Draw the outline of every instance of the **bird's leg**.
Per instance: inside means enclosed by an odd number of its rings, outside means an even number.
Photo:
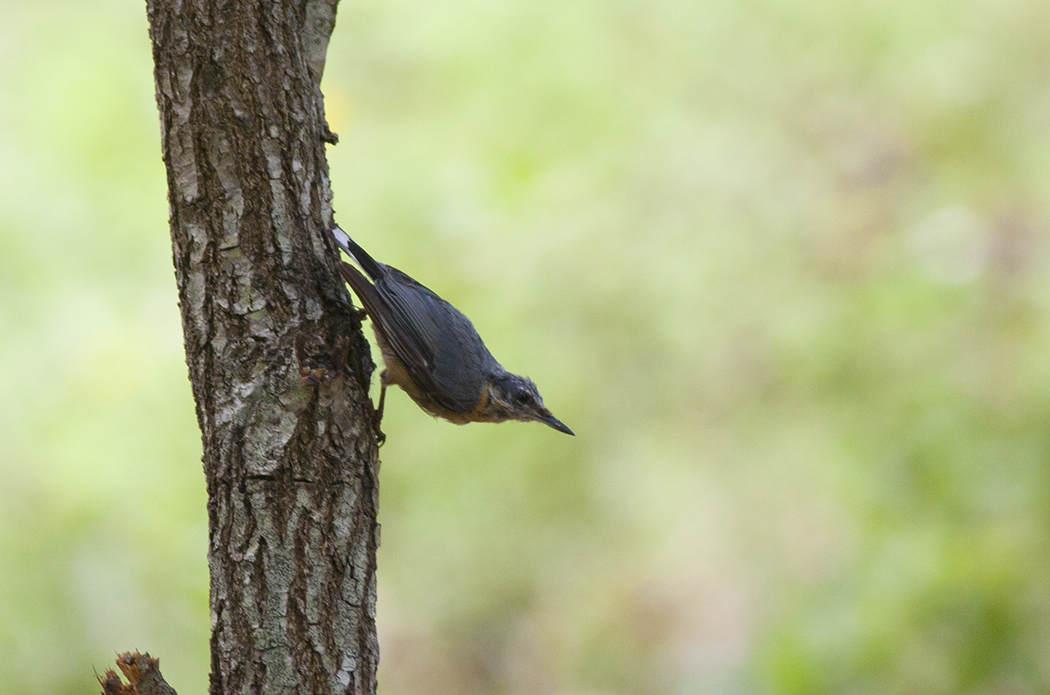
[[[379,402],[375,410],[375,416],[377,423],[382,421],[383,412],[384,410],[386,390],[388,385],[385,379],[386,374],[385,369],[381,376],[381,392]]]
[[[384,368],[380,375],[381,390],[379,402],[377,406],[374,410],[374,425],[376,430],[378,443],[381,447],[386,440],[386,436],[381,429],[381,424],[385,403],[385,397],[388,384],[387,377],[387,372]]]

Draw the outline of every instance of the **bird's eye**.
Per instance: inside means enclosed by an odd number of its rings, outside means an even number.
[[[522,391],[517,393],[514,397],[515,402],[519,405],[524,405],[528,404],[531,400],[531,395],[526,391]]]

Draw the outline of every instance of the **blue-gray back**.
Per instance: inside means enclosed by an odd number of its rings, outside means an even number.
[[[415,385],[441,407],[460,414],[473,410],[489,376],[503,370],[485,346],[470,320],[454,307],[427,288],[397,269],[387,266],[384,273],[375,279],[375,289],[384,306],[379,317],[370,311],[387,341],[405,366]]]

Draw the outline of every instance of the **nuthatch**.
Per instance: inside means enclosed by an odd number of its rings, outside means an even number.
[[[332,231],[338,246],[357,262],[373,282],[350,264],[340,261],[339,270],[360,300],[371,321],[386,368],[380,375],[381,389],[377,417],[381,419],[387,385],[398,385],[426,412],[457,424],[472,422],[538,421],[567,434],[574,434],[545,407],[534,383],[530,379],[507,372],[489,352],[470,320],[450,304],[401,271],[377,262],[337,226]]]

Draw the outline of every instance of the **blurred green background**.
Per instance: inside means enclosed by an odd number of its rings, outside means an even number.
[[[379,258],[412,273],[469,314],[504,365],[534,377],[551,408],[579,435],[574,440],[537,425],[455,426],[431,420],[398,391],[388,403],[381,486],[378,616],[382,651],[380,692],[397,695],[810,693],[1047,693],[1050,685],[1050,7],[1044,0],[810,0],[342,1],[324,82],[329,118],[342,143],[329,150],[337,219]],[[182,693],[206,692],[208,664],[206,521],[199,441],[182,352],[145,14],[142,0],[0,0],[0,592],[0,693],[97,693],[92,674],[129,647],[158,654],[170,682]]]

